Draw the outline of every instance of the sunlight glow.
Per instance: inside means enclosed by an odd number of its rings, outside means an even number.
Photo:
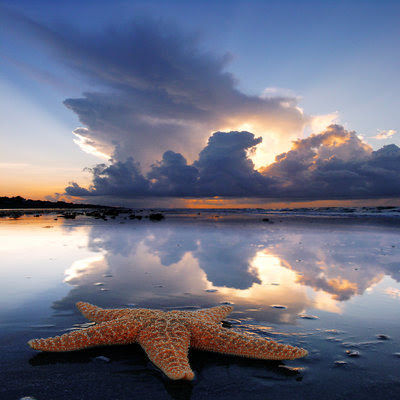
[[[333,124],[338,123],[339,119],[339,113],[340,112],[336,111],[328,114],[316,115],[315,115],[311,117],[311,121],[309,127],[311,131],[311,133],[317,133],[322,131],[326,129],[329,125]]]
[[[76,137],[77,138],[73,139],[74,143],[78,145],[82,151],[100,158],[102,159],[109,160],[112,156],[103,152],[98,149],[95,145],[91,143],[91,141],[78,133],[77,134],[76,130],[72,132]],[[86,128],[78,128],[82,130]]]

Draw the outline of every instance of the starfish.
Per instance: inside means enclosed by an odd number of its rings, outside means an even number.
[[[165,311],[148,309],[105,309],[83,302],[77,302],[77,307],[87,319],[97,323],[93,326],[54,337],[43,339],[34,339],[27,342],[33,349],[54,352],[61,352],[78,350],[96,346],[139,343],[145,351],[152,362],[164,372],[169,378],[175,380],[182,379],[193,380],[194,374],[189,364],[188,353],[189,346],[197,349],[259,359],[278,360],[290,360],[302,357],[308,354],[307,350],[240,333],[222,327],[219,322],[232,311],[233,307],[225,305],[196,311]]]

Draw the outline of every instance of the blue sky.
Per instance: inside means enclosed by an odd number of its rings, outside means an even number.
[[[374,150],[391,143],[400,145],[398,103],[400,55],[397,50],[400,46],[400,4],[396,1],[153,1],[34,1],[2,1],[0,11],[2,15],[0,48],[1,58],[0,96],[2,119],[2,145],[0,151],[0,173],[6,184],[2,186],[2,195],[24,194],[39,197],[62,192],[70,180],[84,187],[96,176],[82,170],[106,161],[93,150],[103,151],[117,162],[125,162],[131,154],[145,172],[157,161],[162,161],[162,152],[169,150],[182,154],[189,166],[199,161],[198,154],[207,145],[207,140],[215,130],[247,130],[262,138],[253,161],[257,170],[273,162],[276,155],[291,150],[292,140],[324,131],[330,123],[340,124],[348,132],[352,131]],[[212,66],[201,82],[230,73],[230,82],[209,91],[215,97],[222,96],[208,124],[193,117],[187,123],[198,126],[184,140],[177,134],[170,132],[171,140],[160,135],[160,152],[155,151],[151,143],[136,137],[132,140],[120,135],[107,137],[107,127],[98,128],[99,121],[89,120],[84,125],[81,104],[77,100],[86,92],[104,92],[122,89],[99,77],[101,67],[79,63],[78,54],[86,44],[93,52],[93,60],[107,60],[96,40],[111,37],[114,30],[121,32],[113,40],[122,39],[115,48],[125,52],[124,35],[132,24],[145,24],[163,25],[162,34],[171,34],[174,48],[181,46],[188,52],[196,53],[193,59],[183,57],[180,68],[202,66]],[[92,144],[88,154],[76,144],[77,136],[70,133],[78,127],[89,129],[81,134]],[[287,104],[278,106],[273,102],[278,98],[288,98]],[[59,37],[76,47],[60,47]],[[249,105],[254,102],[261,111],[249,112]],[[235,120],[226,110],[230,106],[238,116]],[[121,56],[118,65],[127,69],[126,60]],[[115,142],[123,142],[124,152],[115,148]],[[256,98],[263,93],[268,100],[259,102]],[[109,129],[122,129],[120,125],[111,127],[108,119],[106,124]],[[112,56],[111,38],[107,55]],[[135,48],[144,51],[145,46],[137,44]],[[232,96],[238,96],[233,105],[230,101]],[[146,110],[146,118],[155,117]],[[191,85],[190,94],[196,95]]]

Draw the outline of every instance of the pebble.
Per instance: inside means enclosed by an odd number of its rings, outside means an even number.
[[[283,305],[272,305],[269,307],[273,308],[280,309],[287,309],[287,306]]]
[[[205,292],[212,293],[214,293],[218,291],[217,289],[208,289],[206,290],[205,291]]]
[[[335,363],[334,364],[339,367],[346,366],[347,364],[347,362],[346,361],[338,360],[333,362]]]
[[[320,319],[317,316],[304,314],[300,314],[299,317],[300,318],[304,319],[313,320]]]
[[[376,338],[380,340],[390,340],[390,337],[384,334],[379,334],[375,336],[377,337]]]
[[[359,357],[360,355],[360,353],[359,352],[354,350],[355,351],[351,350],[347,350],[346,352],[347,356],[352,357]]]

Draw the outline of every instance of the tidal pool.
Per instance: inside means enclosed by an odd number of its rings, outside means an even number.
[[[27,396],[37,399],[129,399],[133,398],[220,399],[238,399],[250,396],[255,399],[291,397],[298,398],[400,398],[400,232],[398,224],[380,224],[378,220],[366,222],[343,220],[271,216],[269,221],[237,215],[232,219],[221,216],[198,218],[194,215],[173,216],[162,221],[130,220],[122,215],[113,220],[103,221],[81,216],[68,221],[50,214],[38,217],[26,216],[16,219],[0,218],[0,302],[1,374],[0,399],[17,399]],[[76,301],[85,301],[104,307],[139,307],[164,309],[197,309],[227,303],[234,305],[234,312],[225,320],[232,329],[306,348],[310,352],[306,358],[293,361],[271,362],[193,351],[188,355],[197,378],[192,382],[170,382],[151,363],[138,345],[99,348],[70,353],[51,354],[35,352],[25,344],[30,338],[60,335],[72,327],[82,327],[87,321],[75,310]]]

